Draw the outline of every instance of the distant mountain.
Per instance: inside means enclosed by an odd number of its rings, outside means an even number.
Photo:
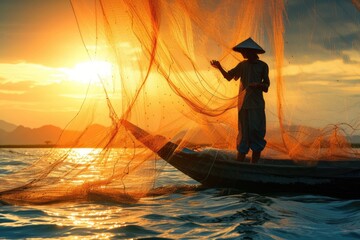
[[[47,125],[42,127],[33,129],[23,126],[19,126],[9,133],[4,131],[0,132],[0,145],[22,145],[45,144],[52,144],[56,143],[62,132],[62,129],[51,125]]]
[[[31,128],[20,125],[11,131],[6,131],[0,128],[0,145],[55,145],[65,147],[103,147],[112,139],[112,146],[122,147],[128,144],[123,139],[124,133],[114,133],[107,127],[97,124],[93,124],[86,127],[83,131],[69,130],[64,130],[58,127],[51,125],[46,125],[39,128]],[[131,142],[133,147],[135,145]]]
[[[83,131],[67,130],[63,131],[61,128],[51,125],[46,125],[39,128],[29,128],[21,125],[19,126],[0,120],[0,145],[42,145],[55,144],[67,147],[71,146],[82,147],[105,147],[111,138],[113,143],[109,146],[117,147],[134,146],[134,142],[130,139],[128,143],[122,136],[126,136],[126,133],[120,132],[115,133],[108,127],[97,124],[88,125]],[[193,145],[205,145],[210,142],[214,144],[214,146],[221,148],[229,134],[237,134],[224,127],[213,127],[213,131],[210,132],[205,130],[197,129],[190,129],[186,132],[181,132],[172,137],[172,141],[177,142],[183,139],[184,135],[187,135],[188,144]],[[308,128],[302,127],[301,131],[299,131],[299,127],[295,126],[287,127],[289,132],[298,133],[306,133],[306,135],[316,134],[320,133],[318,129]],[[267,132],[267,137],[281,141],[281,134],[277,131],[273,131],[269,128]],[[357,135],[347,137],[350,142],[354,144],[360,144],[360,136]],[[141,143],[136,143],[137,145],[141,146]]]
[[[1,120],[0,121],[0,130],[4,130],[6,132],[10,132],[16,129],[17,127],[18,126],[11,123]]]
[[[92,124],[87,127],[82,131],[75,131],[67,130],[62,133],[60,140],[57,144],[65,146],[88,147],[103,147],[107,142],[107,141],[111,135],[110,133],[110,129],[107,127],[97,124]]]

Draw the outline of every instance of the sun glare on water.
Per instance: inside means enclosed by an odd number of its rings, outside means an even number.
[[[104,61],[86,61],[88,62],[83,62],[79,63],[73,68],[68,70],[67,72],[69,79],[69,80],[78,82],[83,83],[98,82],[104,80],[106,80],[112,77],[112,65],[110,62]]]

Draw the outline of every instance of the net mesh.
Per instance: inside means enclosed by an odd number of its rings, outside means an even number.
[[[91,61],[105,61],[112,64],[112,77],[99,76],[89,84],[84,101],[78,113],[65,129],[81,130],[64,132],[57,144],[62,150],[56,149],[27,167],[0,179],[0,199],[13,202],[42,203],[103,197],[117,201],[131,202],[148,195],[164,165],[153,152],[143,146],[124,126],[124,119],[145,130],[163,137],[153,143],[158,150],[166,143],[165,139],[179,144],[179,148],[186,147],[194,149],[209,147],[235,151],[238,131],[237,113],[239,81],[226,81],[219,72],[210,66],[210,60],[217,59],[229,70],[243,60],[240,54],[232,51],[232,47],[250,36],[266,50],[266,54],[260,56],[270,67],[270,90],[265,95],[267,122],[267,145],[261,156],[268,158],[315,162],[321,160],[358,159],[360,153],[351,146],[348,137],[359,133],[357,98],[344,98],[344,92],[351,81],[357,88],[359,83],[359,26],[358,1],[327,1],[305,7],[301,0],[286,4],[281,0],[258,0],[186,1],[154,0],[144,1],[122,0],[70,0],[83,42]],[[336,21],[337,17],[345,22],[349,30],[345,31]],[[321,95],[318,85],[324,85],[327,92]],[[323,69],[321,61],[334,64]],[[106,128],[96,127],[95,123],[106,124]],[[332,74],[336,82],[325,78]],[[300,39],[294,34],[303,31]],[[339,61],[349,65],[337,65]],[[329,23],[325,29],[323,22]]]

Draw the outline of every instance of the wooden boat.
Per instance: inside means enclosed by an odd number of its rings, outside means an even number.
[[[290,160],[263,159],[258,163],[254,164],[247,162],[242,162],[236,161],[236,155],[220,149],[210,149],[203,151],[196,151],[186,148],[179,149],[178,145],[172,142],[168,141],[165,137],[157,135],[152,135],[129,122],[124,120],[123,125],[141,142],[147,147],[156,153],[163,159],[180,171],[207,187],[234,188],[254,192],[281,193],[297,194],[312,193],[344,198],[360,198],[360,161],[355,159],[353,160],[329,161],[319,161],[314,164],[310,164],[306,161],[302,163],[296,163]]]

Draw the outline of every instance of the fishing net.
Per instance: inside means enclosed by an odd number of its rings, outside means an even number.
[[[78,113],[65,129],[57,144],[61,149],[53,149],[50,153],[26,167],[1,179],[0,198],[5,201],[37,203],[95,198],[104,198],[122,202],[135,201],[149,194],[154,187],[157,177],[165,165],[154,152],[143,146],[129,129],[133,125],[140,128],[136,134],[146,136],[146,131],[158,136],[150,139],[153,149],[159,150],[168,140],[177,143],[178,149],[187,148],[197,150],[207,148],[235,151],[238,132],[238,98],[240,81],[226,81],[219,72],[210,65],[211,59],[217,59],[228,71],[244,59],[231,48],[250,36],[267,51],[259,57],[270,66],[270,90],[265,95],[267,124],[266,145],[261,157],[268,158],[315,162],[320,160],[359,159],[359,153],[351,144],[349,138],[359,133],[359,72],[360,66],[359,1],[318,1],[314,2],[271,0],[217,0],[192,1],[158,0],[141,1],[125,0],[70,0],[85,48],[91,61],[105,61],[112,66],[111,76],[99,75],[86,89],[86,96]]]

